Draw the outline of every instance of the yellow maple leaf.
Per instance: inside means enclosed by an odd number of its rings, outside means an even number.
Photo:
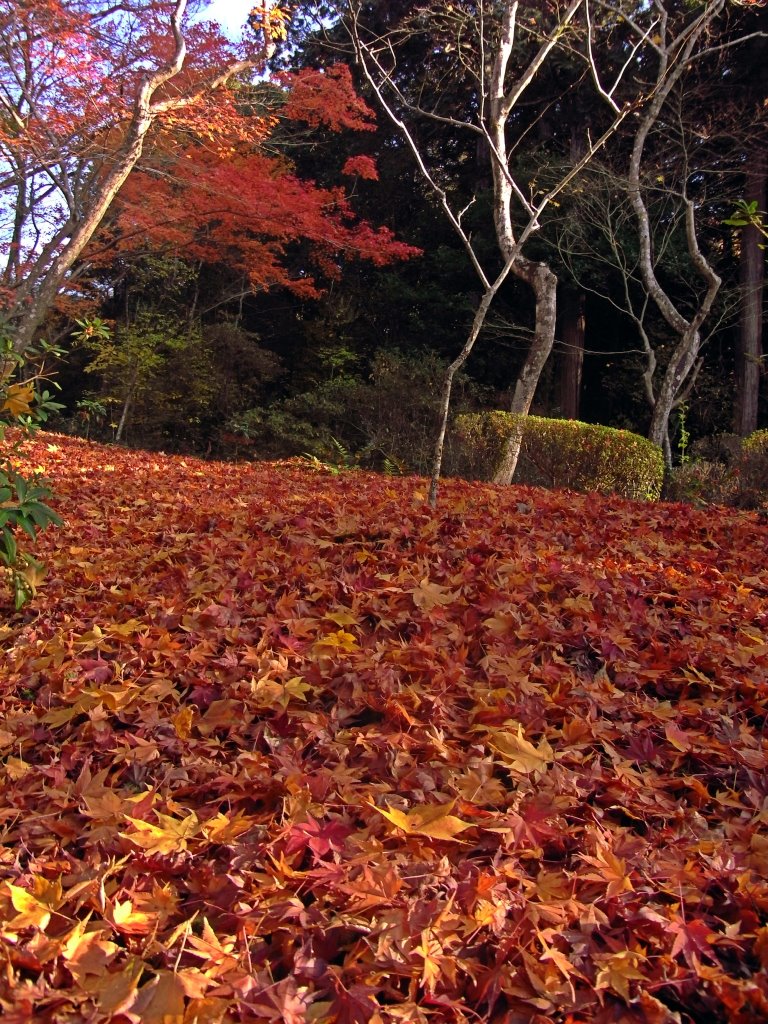
[[[359,618],[346,608],[342,608],[338,611],[325,614],[324,619],[331,621],[341,627],[348,625],[359,625]]]
[[[349,652],[359,649],[358,641],[354,635],[342,629],[339,629],[320,638],[313,646],[313,651],[320,653],[329,653],[335,651]]]
[[[434,993],[436,984],[442,977],[441,962],[443,955],[443,949],[434,932],[426,928],[422,933],[420,945],[416,948],[416,953],[423,958],[423,966],[421,978],[421,984],[429,993]]]
[[[43,930],[48,926],[52,913],[62,904],[62,886],[60,878],[52,882],[40,876],[33,878],[30,890],[7,882],[6,888],[17,915],[9,924],[12,930],[33,926]]]
[[[594,959],[602,965],[598,968],[595,986],[596,990],[610,989],[619,994],[627,1003],[630,999],[629,982],[633,980],[646,981],[646,976],[638,969],[639,963],[646,958],[639,953],[628,949],[620,952],[608,954],[597,954]]]
[[[548,765],[554,760],[554,754],[552,748],[546,738],[542,738],[537,747],[524,738],[522,725],[517,722],[517,732],[505,731],[494,731],[491,736],[490,745],[504,760],[513,770],[526,774],[544,775],[548,769]]]
[[[120,946],[105,937],[105,931],[87,931],[90,922],[87,920],[77,921],[74,927],[68,932],[61,945],[61,954],[69,971],[80,985],[87,975],[103,975],[106,969],[120,951]]]
[[[17,383],[9,386],[6,390],[6,397],[0,410],[7,413],[12,416],[21,416],[31,414],[31,407],[34,400],[34,386],[28,383]]]
[[[235,949],[235,939],[226,936],[222,939],[217,935],[206,918],[203,918],[202,935],[189,934],[187,938],[187,949],[190,954],[205,961],[205,970],[208,977],[215,978],[232,970],[238,966],[238,961]]]
[[[157,923],[158,917],[157,913],[147,913],[135,908],[132,900],[128,899],[123,901],[115,900],[111,907],[109,907],[107,917],[119,932],[131,935],[139,935],[146,934],[154,928]]]
[[[426,805],[403,812],[395,808],[388,807],[384,809],[371,805],[390,822],[408,834],[416,834],[435,839],[461,841],[455,839],[457,834],[472,827],[471,823],[463,821],[450,813],[456,801],[451,801],[447,804],[435,805]]]
[[[187,850],[187,840],[200,831],[200,823],[195,813],[191,810],[185,818],[179,819],[157,812],[158,824],[153,824],[136,818],[125,817],[134,827],[135,831],[119,834],[150,853],[169,854]]]
[[[6,760],[5,767],[6,773],[11,780],[16,781],[26,776],[31,770],[31,766],[25,762],[22,758],[18,758],[14,756],[9,756]]]
[[[194,717],[194,712],[191,707],[185,706],[178,711],[171,719],[177,738],[184,740],[190,736]]]
[[[219,812],[203,824],[203,834],[208,841],[219,844],[226,845],[258,824],[256,819],[245,816],[241,810],[231,816]]]

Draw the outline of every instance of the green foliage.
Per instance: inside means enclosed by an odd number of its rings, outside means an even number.
[[[754,432],[745,439],[742,446],[742,452],[749,455],[762,456],[768,456],[768,429],[762,429]]]
[[[690,456],[688,451],[691,437],[690,432],[687,427],[687,407],[684,402],[679,406],[678,413],[678,436],[677,445],[679,461],[680,465],[684,465],[689,462]]]
[[[765,507],[768,502],[768,429],[763,429],[755,432],[743,440],[741,455],[739,462],[740,484],[740,504],[744,507]]]
[[[693,447],[691,461],[673,468],[665,482],[664,497],[668,500],[683,501],[697,505],[714,504],[756,509],[765,508],[768,501],[768,429],[762,429],[743,439],[731,434],[718,435],[698,441]]]
[[[757,200],[738,200],[735,205],[734,210],[730,217],[724,220],[723,224],[735,227],[744,227],[751,226],[757,229],[763,237],[768,238],[768,226],[765,219],[766,215],[764,211],[759,210]],[[759,247],[765,248],[764,244]]]
[[[664,473],[663,455],[660,449],[645,438],[627,431],[570,420],[560,420],[495,411],[456,417],[454,434],[465,474],[490,479],[501,462],[506,444],[516,431],[522,431],[522,443],[516,478],[518,482],[585,492],[615,493],[635,500],[657,500],[660,495]]]
[[[45,358],[60,353],[53,346],[43,343],[26,353],[23,359],[15,353],[10,335],[4,329],[0,335],[0,565],[12,590],[15,610],[20,609],[33,595],[44,574],[43,565],[24,549],[20,539],[22,535],[34,542],[39,531],[51,524],[61,525],[61,520],[47,503],[52,493],[46,481],[34,475],[25,475],[18,469],[23,463],[23,441],[62,407],[41,384],[45,382]],[[8,428],[17,428],[12,437],[7,434]],[[24,372],[24,379],[17,379],[20,371]]]
[[[427,351],[407,353],[392,349],[376,351],[365,373],[358,358],[341,346],[335,354],[325,346],[314,353],[320,367],[320,375],[309,388],[265,407],[251,409],[230,419],[228,428],[254,442],[259,457],[309,456],[325,466],[368,468],[396,476],[407,471],[424,473],[429,471],[439,419],[440,396],[446,368],[445,361]],[[454,384],[454,407],[465,410],[475,399],[478,391],[461,374]]]
[[[405,471],[405,467],[394,458],[377,451],[369,444],[359,451],[352,454],[337,438],[331,438],[331,454],[323,460],[308,452],[301,456],[311,469],[327,471],[333,475],[370,468],[372,459],[379,456],[377,468],[386,476],[401,476]]]
[[[100,424],[106,419],[107,413],[107,408],[105,404],[95,399],[84,398],[76,402],[75,407],[77,420],[85,427],[85,435],[87,439],[90,437],[91,426]]]
[[[283,373],[279,358],[259,346],[254,336],[226,323],[202,327],[183,323],[178,316],[143,309],[130,327],[118,326],[112,336],[80,334],[80,343],[90,357],[86,370],[98,380],[93,392],[76,405],[72,426],[73,431],[98,434],[106,419],[102,410],[109,408],[113,431],[122,418],[125,435],[146,446],[199,450],[216,443],[225,423],[262,398],[271,383]]]

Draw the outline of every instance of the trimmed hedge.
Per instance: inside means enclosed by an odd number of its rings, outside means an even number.
[[[584,492],[614,493],[634,500],[656,500],[660,497],[664,476],[664,461],[661,449],[646,439],[631,432],[572,420],[553,419],[494,411],[458,416],[454,423],[454,447],[457,451],[459,466],[464,475],[487,480],[492,478],[500,464],[506,443],[516,429],[522,429],[522,446],[515,478],[516,482]]]

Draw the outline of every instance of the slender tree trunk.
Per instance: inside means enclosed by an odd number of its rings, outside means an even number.
[[[122,439],[133,398],[133,388],[131,385],[127,392],[124,400],[120,419],[115,436],[115,441],[119,443]]]
[[[681,336],[657,393],[648,435],[650,440],[664,449],[666,464],[671,465],[671,450],[668,443],[669,419],[677,399],[697,360],[701,342],[699,331],[691,328]]]
[[[742,291],[742,303],[736,359],[736,386],[734,420],[734,431],[741,436],[747,436],[757,429],[763,328],[763,297],[765,270],[765,253],[760,246],[764,239],[755,225],[747,225],[741,234],[740,280]],[[746,202],[755,201],[759,210],[764,210],[766,205],[766,181],[768,174],[768,151],[763,148],[756,152],[748,155],[745,196]]]
[[[585,331],[585,293],[567,291],[562,295],[561,310],[561,336],[564,350],[560,364],[559,389],[559,404],[562,417],[566,419],[578,419],[580,414],[580,405],[584,355]]]
[[[429,503],[432,508],[436,508],[443,457],[445,440],[448,424],[453,381],[457,372],[464,364],[470,355],[484,324],[496,295],[512,268],[512,264],[508,262],[493,283],[486,287],[476,310],[469,334],[461,351],[448,368],[444,381],[440,409],[440,424],[435,446],[429,493]]]

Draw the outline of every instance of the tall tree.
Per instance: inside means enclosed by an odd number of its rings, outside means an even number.
[[[12,0],[0,1],[0,202],[8,230],[0,279],[0,302],[18,353],[30,346],[35,331],[71,275],[77,261],[143,153],[148,136],[158,123],[216,124],[227,83],[237,74],[263,69],[283,28],[282,12],[265,0],[255,7],[251,22],[255,29],[249,49],[237,49],[209,25],[191,25],[187,0],[124,0],[37,0],[33,4]]]
[[[734,430],[746,437],[758,427],[761,370],[763,357],[765,258],[765,239],[756,222],[748,220],[740,237],[740,283],[742,291],[741,314],[736,352],[736,386],[734,410]],[[764,216],[767,201],[768,173],[768,119],[764,115],[766,108],[764,72],[768,51],[768,7],[753,5],[747,16],[747,23],[756,33],[748,46],[743,47],[729,69],[729,79],[736,83],[740,94],[745,97],[745,103],[763,114],[759,130],[752,129],[746,135],[741,153],[742,165],[744,170],[743,201]]]

